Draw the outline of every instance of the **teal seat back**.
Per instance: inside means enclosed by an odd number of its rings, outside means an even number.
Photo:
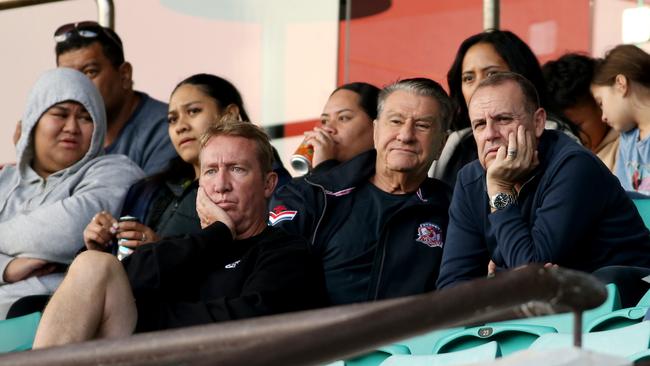
[[[648,311],[649,307],[645,306],[636,307],[621,309],[605,315],[593,320],[588,326],[585,331],[588,332],[595,332],[611,330],[626,327],[641,322]]]
[[[398,344],[406,346],[410,350],[410,354],[415,355],[430,355],[435,346],[440,339],[462,330],[466,329],[466,326],[433,331],[420,336],[415,337],[396,342]]]
[[[649,289],[639,301],[637,305],[637,306],[641,307],[643,306],[650,307],[650,291]]]
[[[37,328],[41,317],[41,312],[37,312],[20,317],[8,319],[0,321],[0,353],[29,350],[32,346]]]
[[[634,199],[632,200],[636,207],[638,211],[646,226],[646,227],[650,228],[650,199]]]
[[[626,327],[607,331],[588,333],[583,333],[583,346],[585,349],[622,357],[633,357],[647,350],[650,343],[650,321],[645,321]],[[546,334],[539,337],[530,347],[530,349],[551,349],[571,347],[573,343],[573,339],[571,334]]]
[[[573,324],[574,318],[572,313],[563,313],[561,314],[518,319],[486,324],[487,325],[494,326],[511,324],[532,325],[545,326],[555,328],[558,333],[573,333]],[[620,296],[616,284],[608,284],[606,287],[608,296],[604,303],[596,308],[583,312],[583,331],[588,331],[589,325],[593,323],[595,319],[598,319],[611,313],[621,308]]]
[[[345,366],[376,366],[382,363],[386,359],[392,355],[403,354],[410,354],[409,350],[406,346],[400,345],[388,345],[390,346],[385,346],[363,355],[345,361]]]
[[[501,355],[499,347],[496,341],[492,341],[479,346],[461,351],[434,355],[395,355],[388,357],[385,361],[381,363],[381,366],[444,366],[486,363],[494,360]]]
[[[503,356],[506,356],[513,352],[525,349],[541,335],[548,333],[556,333],[557,331],[551,327],[530,325],[512,324],[499,325],[470,328],[450,335],[440,340],[435,347],[433,353],[437,354],[460,351],[479,346],[492,341],[496,341]]]

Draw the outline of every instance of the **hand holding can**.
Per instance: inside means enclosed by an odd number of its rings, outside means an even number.
[[[298,174],[303,175],[309,172],[312,166],[312,161],[314,153],[313,146],[307,142],[306,138],[298,147],[292,156],[290,161],[292,167]]]
[[[118,240],[118,247],[117,256],[118,260],[122,260],[133,253],[134,249],[128,247],[120,244],[130,240],[125,238],[122,238]],[[137,222],[139,221],[136,217],[130,216],[121,216],[118,221],[120,222],[133,221]]]

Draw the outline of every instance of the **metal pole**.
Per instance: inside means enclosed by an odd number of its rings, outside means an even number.
[[[344,60],[344,84],[347,84],[349,81],[349,65],[350,43],[350,38],[351,16],[351,4],[353,0],[346,0],[345,26],[345,37]]]
[[[574,346],[578,348],[582,348],[582,317],[583,313],[582,310],[577,310],[573,312],[573,328],[574,326],[573,332],[573,336]]]
[[[112,0],[96,0],[97,7],[98,11],[98,23],[105,27],[113,29],[115,28],[115,16],[114,5]]]
[[[114,28],[114,17],[115,19],[114,5],[112,0],[96,0],[98,11],[98,23],[105,27]],[[0,10],[6,10],[16,8],[20,8],[34,5],[38,5],[56,2],[66,1],[64,0],[0,0]]]
[[[500,25],[500,4],[499,0],[483,0],[483,30],[494,29],[499,29]]]

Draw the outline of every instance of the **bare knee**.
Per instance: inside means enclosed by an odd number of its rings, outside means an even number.
[[[70,266],[67,276],[88,281],[104,281],[110,278],[116,271],[122,267],[121,263],[118,261],[116,257],[110,254],[92,250],[84,252],[77,256]]]

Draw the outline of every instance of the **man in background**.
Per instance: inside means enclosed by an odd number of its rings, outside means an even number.
[[[63,25],[57,29],[54,36],[57,66],[73,68],[85,74],[98,88],[104,100],[107,117],[107,131],[104,143],[105,152],[109,154],[125,154],[144,170],[147,175],[161,171],[176,154],[168,135],[167,120],[168,108],[166,104],[150,97],[146,94],[133,89],[132,66],[129,62],[125,61],[122,41],[115,32],[94,22],[87,21]]]

